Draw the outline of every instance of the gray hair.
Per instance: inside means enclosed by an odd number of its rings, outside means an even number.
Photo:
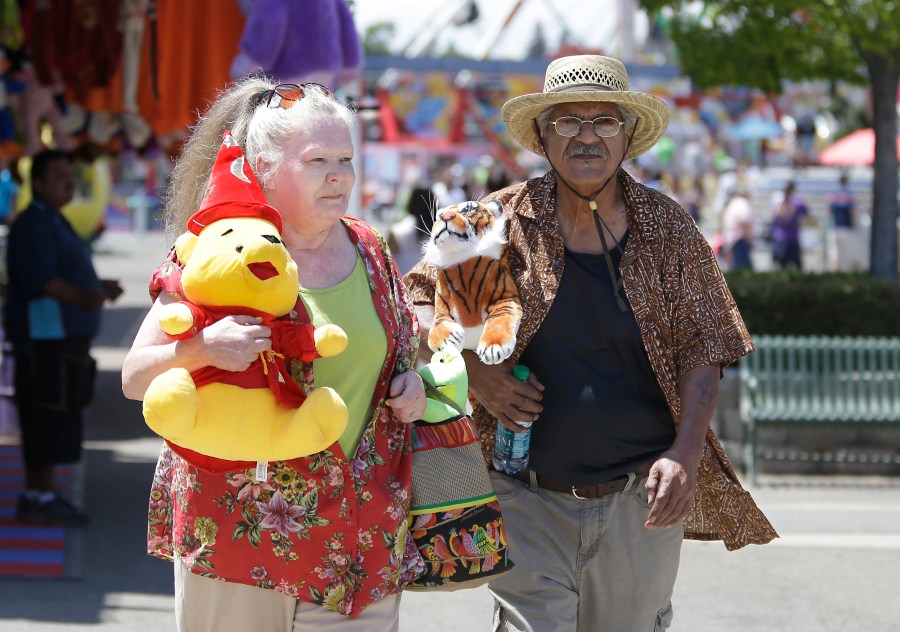
[[[251,168],[256,172],[257,157],[262,157],[267,166],[265,173],[256,173],[262,187],[283,164],[285,144],[302,127],[329,119],[342,121],[350,128],[354,114],[349,108],[312,90],[288,109],[266,107],[265,94],[277,85],[271,80],[261,76],[251,76],[226,87],[194,126],[173,171],[167,190],[164,214],[167,236],[173,238],[185,231],[188,219],[199,207],[205,194],[210,173],[222,142],[224,131],[229,130],[242,149]]]

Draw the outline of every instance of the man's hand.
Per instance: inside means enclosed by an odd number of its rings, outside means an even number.
[[[507,428],[516,432],[523,432],[524,428],[514,422],[519,421],[536,421],[542,409],[541,402],[544,387],[532,372],[527,382],[515,379],[512,374],[513,364],[507,362],[494,365],[487,365],[481,362],[472,351],[464,350],[463,355],[466,361],[470,389],[475,395],[480,403]]]
[[[697,463],[689,460],[671,450],[662,454],[652,467],[645,486],[648,492],[648,500],[652,506],[645,525],[647,529],[674,526],[688,514],[697,486]]]
[[[105,280],[101,280],[101,286],[107,300],[112,302],[121,296],[124,291],[117,280],[103,279]]]
[[[681,420],[675,440],[671,448],[662,454],[652,467],[645,486],[652,506],[644,528],[671,527],[688,515],[697,486],[697,472],[703,453],[706,433],[718,399],[720,368],[718,364],[696,366],[679,379],[679,391],[682,403]]]

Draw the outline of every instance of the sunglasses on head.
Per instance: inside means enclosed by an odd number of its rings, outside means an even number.
[[[324,96],[333,100],[335,99],[333,92],[325,86],[317,83],[306,83],[302,84],[280,84],[267,91],[263,92],[260,97],[260,103],[265,102],[266,107],[288,109],[312,92],[316,92]]]

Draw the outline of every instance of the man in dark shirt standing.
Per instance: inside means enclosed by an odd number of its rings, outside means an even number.
[[[31,173],[33,201],[13,223],[8,238],[7,262],[8,286],[4,314],[5,332],[12,344],[15,357],[15,399],[19,414],[26,489],[17,503],[17,518],[22,522],[79,527],[89,523],[85,513],[55,491],[54,465],[76,462],[80,459],[83,428],[82,412],[92,393],[95,365],[89,354],[90,341],[99,331],[101,309],[105,301],[117,299],[123,291],[116,281],[98,279],[92,263],[88,244],[77,235],[59,210],[74,197],[74,181],[72,167],[66,154],[48,149],[33,156]]]
[[[829,195],[828,202],[832,222],[829,249],[829,268],[833,271],[851,271],[855,269],[862,269],[861,262],[857,263],[860,258],[859,246],[853,238],[855,229],[856,203],[854,194],[850,190],[848,177],[845,173],[840,175],[838,190]]]

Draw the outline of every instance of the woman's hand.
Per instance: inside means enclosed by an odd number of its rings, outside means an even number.
[[[470,351],[466,350],[462,353],[466,361],[470,389],[482,405],[507,428],[517,433],[526,430],[515,421],[536,421],[542,409],[541,401],[544,388],[534,374],[530,374],[527,383],[516,379],[512,375],[513,364],[507,363],[488,365],[483,363]]]
[[[203,349],[207,365],[228,371],[240,372],[246,370],[259,354],[271,349],[271,330],[267,327],[259,324],[260,320],[256,317],[244,315],[227,316],[204,329],[197,336],[202,339]]]
[[[394,377],[391,381],[389,391],[389,397],[385,403],[392,408],[397,419],[403,423],[410,423],[421,418],[426,408],[426,398],[423,384],[420,376],[414,371],[408,371]]]
[[[260,325],[257,318],[245,315],[226,317],[202,330],[194,337],[175,342],[160,327],[160,319],[166,306],[174,302],[169,296],[161,295],[145,317],[123,364],[122,372],[123,392],[129,399],[142,400],[151,380],[171,368],[183,368],[191,372],[210,366],[229,371],[244,371],[263,352],[271,348],[270,328]]]

